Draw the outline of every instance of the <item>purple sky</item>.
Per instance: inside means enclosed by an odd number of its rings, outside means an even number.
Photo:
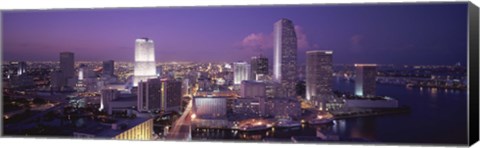
[[[31,61],[58,60],[59,51],[74,51],[76,60],[100,60],[134,61],[134,39],[147,36],[155,41],[156,61],[231,61],[246,60],[250,57],[261,53],[271,58],[273,54],[272,43],[273,23],[281,18],[288,18],[294,22],[299,40],[299,63],[305,63],[305,51],[313,49],[334,50],[334,63],[426,64],[453,64],[457,62],[466,63],[467,51],[467,3],[450,4],[342,5],[291,6],[210,7],[138,8],[55,10],[3,11],[3,60],[24,60]]]

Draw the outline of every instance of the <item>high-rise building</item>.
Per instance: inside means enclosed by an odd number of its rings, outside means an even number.
[[[156,68],[155,59],[154,44],[153,40],[152,40],[148,38],[139,38],[141,39],[136,39],[135,46],[135,60],[134,73],[133,86],[137,86],[140,81],[145,81],[152,78],[156,78]]]
[[[297,40],[293,22],[287,19],[281,19],[274,24],[274,56],[273,79],[281,84],[284,94],[281,96],[295,96],[296,92],[295,90],[296,80],[296,75],[297,45]]]
[[[62,71],[64,78],[65,79],[74,78],[75,74],[74,63],[74,53],[70,52],[61,52],[60,55],[60,70]]]
[[[161,93],[162,98],[161,99],[162,106],[161,110],[166,111],[180,111],[182,99],[182,83],[183,82],[169,79],[161,79],[162,86]]]
[[[356,71],[355,84],[355,95],[369,98],[370,97],[375,97],[376,93],[376,85],[377,65],[375,64],[355,64]]]
[[[104,76],[108,75],[109,76],[113,76],[114,74],[114,61],[112,60],[106,60],[108,61],[103,61],[103,74]]]
[[[241,84],[242,81],[246,80],[250,80],[250,74],[251,68],[249,63],[245,62],[234,62],[233,64],[234,80],[234,84],[237,85]]]
[[[262,55],[258,56],[255,56],[251,58],[251,66],[252,72],[251,76],[254,77],[251,79],[254,79],[258,81],[262,76],[267,75],[268,75],[268,58]]]
[[[266,87],[265,83],[253,81],[242,81],[241,83],[240,96],[246,98],[261,97],[265,97],[266,95]]]
[[[161,92],[161,87],[162,87],[160,79],[156,78],[152,79],[148,79],[147,81],[143,81],[143,80],[138,83],[137,102],[137,109],[140,111],[156,111],[161,110],[161,97],[162,99]]]
[[[60,65],[60,69],[55,71],[51,73],[51,86],[54,90],[58,91],[66,86],[70,86],[69,83],[67,82],[72,81],[75,79],[74,58],[74,54],[71,52],[61,52],[59,57]],[[75,83],[72,85],[71,86],[75,86]]]
[[[57,70],[53,71],[52,71],[50,75],[50,83],[52,90],[59,91],[64,85],[65,87],[66,81],[66,79],[64,79],[64,76],[62,72],[63,71]]]
[[[182,94],[181,96],[182,88],[182,82],[168,79],[163,79],[155,78],[153,79],[149,79],[145,82],[141,81],[138,86],[137,95],[138,93],[137,107],[139,111],[179,111],[181,106],[181,102]]]
[[[311,51],[307,51],[306,54],[307,63],[306,68],[306,99],[311,100],[316,105],[324,104],[327,98],[329,98],[332,94],[332,82],[333,76],[332,57],[333,51],[313,50]]]

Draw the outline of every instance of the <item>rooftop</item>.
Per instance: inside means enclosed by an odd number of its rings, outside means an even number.
[[[132,101],[136,102],[137,100],[137,96],[133,94],[121,94],[118,98],[112,101],[113,102],[128,102]]]
[[[333,51],[329,50],[310,50],[305,52],[308,54],[311,53],[322,53],[329,54],[333,54]]]
[[[86,134],[95,135],[95,137],[108,138],[112,138],[134,127],[151,119],[152,118],[146,118],[136,117],[138,118],[130,119],[119,119],[114,123],[110,124],[106,123],[99,123],[101,122],[91,120],[85,121],[85,126],[80,128],[74,132],[78,133],[82,133]],[[114,129],[112,128],[112,124],[113,125],[116,124],[118,128]]]

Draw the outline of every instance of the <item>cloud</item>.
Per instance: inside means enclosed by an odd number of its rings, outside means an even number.
[[[272,49],[273,47],[273,38],[272,34],[267,35],[263,33],[252,33],[248,35],[242,40],[240,44],[241,48],[246,50],[258,52],[261,52],[265,50]]]
[[[268,33],[263,33],[259,32],[261,33],[252,33],[243,38],[241,42],[237,46],[241,49],[245,50],[259,53],[273,49],[273,32],[266,34]],[[296,33],[297,39],[297,46],[299,50],[307,49],[311,47],[306,34],[301,26],[296,25],[294,28]]]
[[[310,48],[310,45],[308,41],[307,36],[303,30],[304,29],[300,26],[296,25],[295,28],[295,30],[297,38],[297,45],[298,49],[306,49]]]

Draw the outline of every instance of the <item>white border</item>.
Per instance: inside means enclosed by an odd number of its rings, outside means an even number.
[[[427,0],[239,0],[241,1],[234,0],[230,1],[220,0],[174,0],[170,1],[154,0],[0,0],[0,10],[25,9],[46,9],[69,8],[107,8],[130,7],[153,7],[157,6],[161,7],[170,6],[216,6],[239,5],[261,5],[284,4],[334,4],[357,3],[401,3],[424,2],[430,2]],[[449,2],[456,1],[461,2],[466,0],[433,0],[432,2]]]
[[[172,0],[168,1],[148,0],[0,0],[0,11],[6,10],[45,9],[85,8],[114,8],[127,7],[131,8],[136,7],[156,7],[179,6],[217,6],[240,5],[261,5],[284,4],[335,4],[358,3],[395,3],[430,2],[427,0],[245,0],[241,1],[209,0]],[[35,138],[0,138],[0,145],[3,147],[15,146],[44,147],[83,147],[126,147],[137,148],[158,147],[172,148],[181,147],[189,147],[193,148],[204,147],[238,148],[261,147],[290,148],[292,147],[315,148],[327,146],[337,148],[366,147],[432,147],[430,146],[403,146],[387,145],[377,146],[370,144],[366,145],[354,144],[356,145],[338,144],[286,144],[244,143],[222,142],[166,142],[156,141],[138,142],[126,141],[104,140],[75,140],[71,139]],[[432,2],[451,2],[460,0],[435,0]],[[473,147],[480,147],[479,143]],[[0,45],[2,39],[0,37]]]

